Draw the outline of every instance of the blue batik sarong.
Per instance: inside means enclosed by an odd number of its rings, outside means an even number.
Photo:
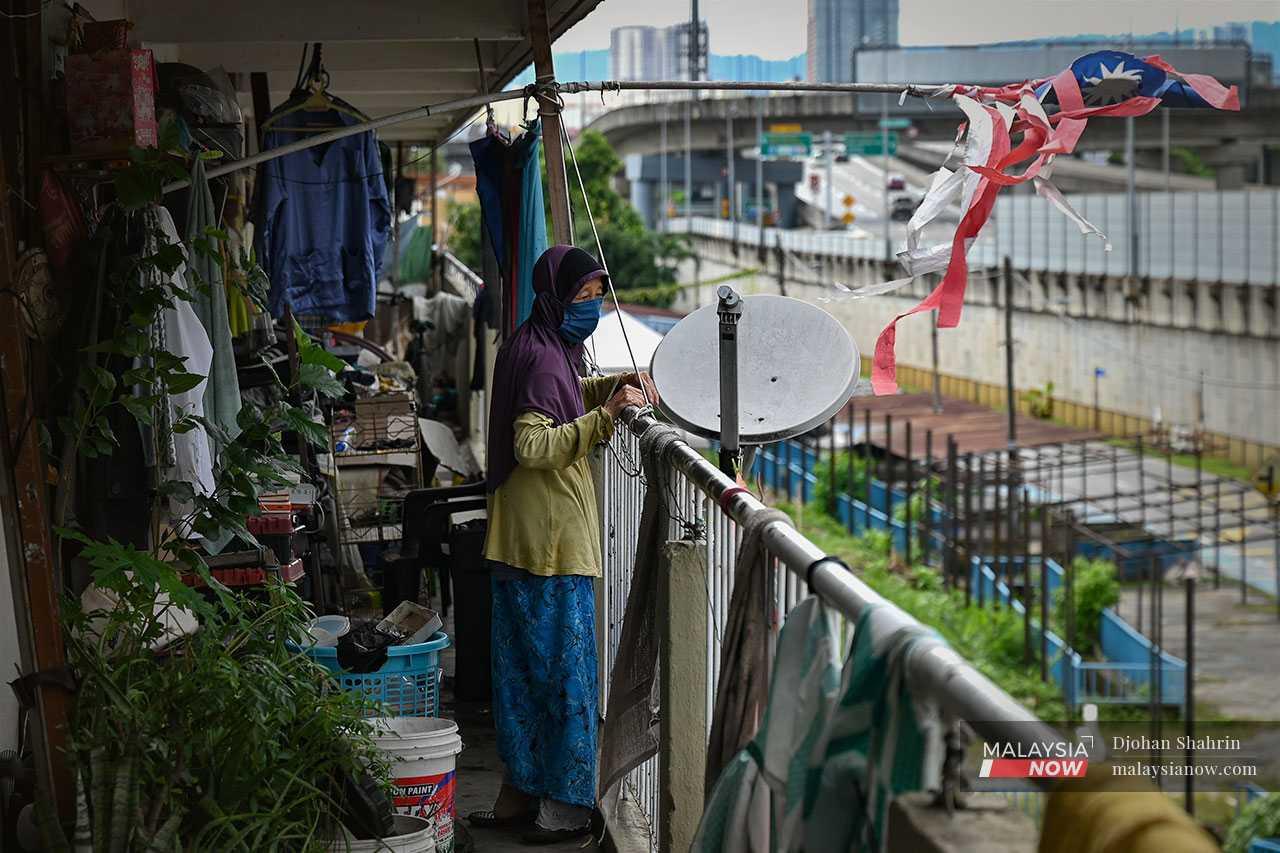
[[[584,807],[595,805],[597,741],[597,660],[594,625],[594,596],[591,578],[582,576],[541,577],[526,572],[495,572],[492,582],[492,650],[493,708],[500,756],[506,767],[505,781],[528,795]]]

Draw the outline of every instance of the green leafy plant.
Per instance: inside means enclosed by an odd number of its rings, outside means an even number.
[[[1223,853],[1247,853],[1254,838],[1272,838],[1280,836],[1280,794],[1271,793],[1257,798],[1245,806],[1230,825],[1223,848]]]
[[[1032,389],[1023,393],[1022,400],[1026,404],[1031,415],[1037,419],[1046,420],[1052,419],[1054,410],[1054,400],[1053,396],[1055,385],[1051,382],[1047,382],[1043,388]]]
[[[265,277],[250,256],[223,252],[224,234],[211,228],[185,246],[169,243],[146,207],[159,200],[164,182],[186,175],[171,128],[164,129],[160,148],[137,152],[116,180],[118,204],[151,248],[122,259],[104,276],[91,329],[112,328],[112,337],[76,350],[63,414],[56,419],[64,437],[56,463],[63,472],[75,469],[77,458],[111,454],[118,444],[111,417],[123,414],[153,431],[157,446],[171,435],[203,428],[219,449],[213,493],[198,494],[189,483],[154,480],[154,494],[189,508],[185,516],[154,532],[150,549],[97,537],[72,525],[57,528],[66,549],[90,567],[93,583],[116,604],[107,612],[84,613],[75,599],[62,607],[68,662],[79,683],[71,720],[69,757],[89,796],[94,851],[314,849],[323,846],[338,814],[338,787],[345,775],[371,771],[385,783],[387,773],[361,721],[372,709],[338,688],[328,673],[289,645],[301,639],[310,610],[289,586],[274,584],[263,602],[235,592],[215,580],[188,532],[213,539],[228,531],[253,544],[245,519],[259,512],[258,496],[304,473],[284,448],[284,432],[325,447],[328,432],[307,410],[292,404],[278,379],[263,405],[244,404],[234,438],[204,418],[183,415],[170,423],[156,415],[171,395],[196,387],[201,380],[150,334],[165,310],[193,296],[167,279],[191,252],[217,256],[255,298],[265,293]],[[343,365],[295,327],[302,368],[294,379],[295,395],[337,395],[343,390],[332,374]],[[196,633],[172,640],[165,626],[180,611],[198,619]],[[48,849],[67,849],[53,821],[45,821]],[[194,577],[212,592],[207,599],[185,581]],[[188,265],[192,287],[208,287]],[[111,228],[103,227],[99,240],[112,241]],[[172,642],[157,653],[162,636]]]
[[[1095,652],[1099,639],[1102,611],[1117,604],[1120,598],[1120,586],[1117,576],[1117,566],[1109,560],[1076,557],[1072,562],[1075,621],[1074,647],[1083,655]],[[1065,583],[1054,591],[1054,629],[1065,638]]]
[[[816,482],[813,494],[813,501],[821,508],[828,509],[836,505],[836,499],[842,494],[861,500],[865,494],[867,479],[867,464],[863,455],[840,450],[836,455],[835,464],[835,479],[833,484],[831,467],[829,459],[819,462],[815,470]]]

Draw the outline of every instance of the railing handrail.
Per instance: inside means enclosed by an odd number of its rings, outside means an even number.
[[[993,742],[1040,743],[1061,741],[1063,737],[984,676],[941,639],[927,635],[922,638],[919,652],[909,656],[907,663],[908,684],[931,696],[945,713],[964,720],[982,737]],[[823,601],[854,622],[869,606],[882,605],[897,623],[892,630],[921,627],[918,621],[884,598],[792,526],[779,520],[768,523],[762,533],[763,542],[788,570],[807,580],[813,590]],[[768,507],[748,491],[739,488],[736,483],[683,440],[666,442],[663,460],[684,475],[741,526]],[[632,408],[623,411],[622,420],[644,445],[646,432],[660,423],[653,414]]]

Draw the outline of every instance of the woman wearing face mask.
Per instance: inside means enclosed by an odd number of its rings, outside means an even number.
[[[504,784],[493,809],[469,815],[473,825],[519,828],[527,843],[549,843],[588,835],[596,796],[597,665],[592,578],[601,575],[600,523],[588,455],[595,445],[609,440],[624,407],[645,405],[641,382],[657,401],[648,374],[582,378],[583,341],[592,334],[600,318],[606,275],[599,263],[582,249],[557,245],[542,255],[532,272],[536,298],[529,317],[500,349],[496,359],[488,438],[489,528],[484,552],[492,574],[492,646],[493,706],[500,755],[505,766]]]

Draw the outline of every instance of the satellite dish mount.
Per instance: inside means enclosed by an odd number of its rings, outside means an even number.
[[[719,455],[719,465],[722,471],[731,478],[735,477],[739,458],[739,404],[737,336],[738,326],[743,310],[743,300],[735,290],[727,284],[718,288],[719,348],[720,448]]]

